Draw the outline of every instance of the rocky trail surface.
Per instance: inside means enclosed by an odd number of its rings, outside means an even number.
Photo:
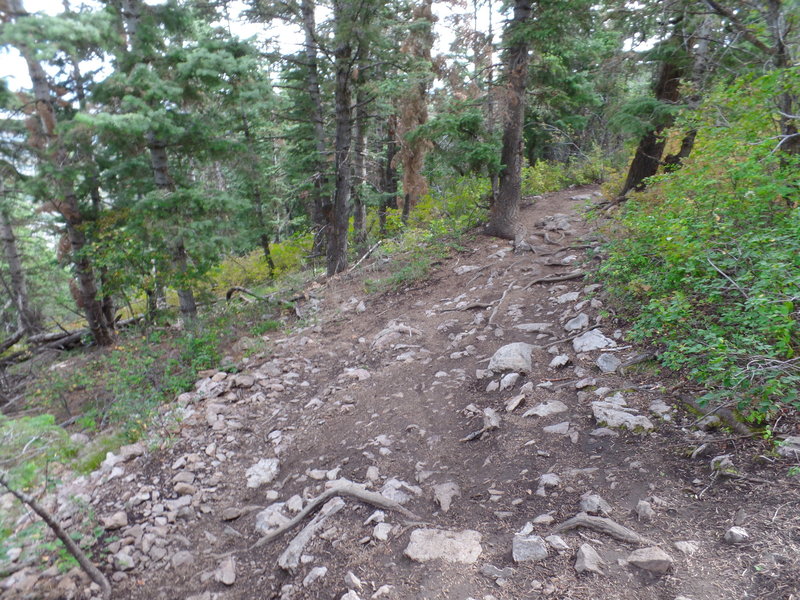
[[[165,449],[150,451],[136,444],[109,458],[98,472],[62,487],[56,508],[68,527],[90,505],[109,533],[95,554],[114,587],[114,598],[137,600],[364,599],[611,599],[708,600],[753,598],[800,599],[800,492],[786,476],[788,463],[764,444],[713,426],[716,416],[700,422],[667,392],[675,383],[639,362],[644,349],[631,344],[604,297],[602,284],[581,277],[596,265],[598,239],[581,215],[597,191],[590,187],[547,195],[522,211],[527,234],[514,245],[479,236],[471,248],[439,263],[432,277],[399,294],[366,295],[360,270],[329,282],[301,309],[309,324],[289,335],[269,334],[270,352],[243,359],[241,374],[210,373],[177,400],[183,415],[178,437]],[[76,571],[65,575],[23,569],[5,583],[4,597],[85,598],[93,589]]]

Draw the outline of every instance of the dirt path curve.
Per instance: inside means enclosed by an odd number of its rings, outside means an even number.
[[[249,359],[243,374],[202,379],[197,392],[179,399],[187,407],[178,438],[168,449],[111,460],[92,484],[78,482],[98,515],[126,521],[106,551],[117,598],[150,600],[361,599],[683,599],[799,598],[800,496],[783,480],[787,466],[764,454],[769,447],[719,431],[700,431],[663,391],[670,384],[653,367],[639,365],[618,373],[600,371],[598,358],[608,370],[642,351],[626,341],[624,327],[612,319],[600,283],[579,279],[537,284],[535,280],[592,269],[596,239],[581,213],[597,189],[590,187],[547,195],[522,211],[528,249],[477,235],[472,248],[441,262],[431,279],[402,294],[365,295],[362,275],[348,276],[327,285],[308,327],[284,338],[271,334],[271,353]],[[282,554],[310,520],[268,544],[242,552],[259,538],[256,528],[277,527],[339,477],[363,484],[415,512],[427,525],[415,524],[396,511],[382,510],[347,496],[327,504],[308,543],[293,554]],[[583,508],[633,530],[647,542],[625,543],[594,529],[577,528],[542,541]],[[533,359],[530,367],[488,374],[489,361],[501,347],[517,342]],[[709,461],[726,454],[736,470],[774,483],[714,475]],[[738,545],[722,540],[734,524],[745,528],[749,538]],[[461,441],[498,416],[500,424],[472,441]],[[590,570],[578,574],[575,567],[578,553]],[[642,547],[658,547],[668,558],[651,550],[638,562]],[[609,426],[617,420],[626,421],[635,431]],[[586,544],[600,556],[594,568]],[[450,534],[419,532],[427,526]]]

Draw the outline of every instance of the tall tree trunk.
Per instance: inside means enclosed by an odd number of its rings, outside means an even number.
[[[431,146],[430,141],[422,138],[408,139],[408,135],[428,121],[427,97],[433,73],[417,73],[413,84],[399,102],[399,117],[397,131],[399,148],[397,156],[402,165],[403,197],[403,216],[404,222],[421,196],[428,192],[427,182],[422,172],[426,155]],[[418,61],[431,62],[431,50],[434,42],[433,27],[435,20],[432,10],[432,0],[422,0],[413,8],[412,15],[414,25],[401,47],[401,51]]]
[[[790,55],[786,43],[786,38],[789,34],[790,28],[786,21],[782,0],[768,0],[766,19],[773,45],[773,63],[776,69],[784,70],[790,67],[791,63]],[[797,95],[787,91],[778,96],[777,102],[779,110],[779,124],[782,136],[781,149],[785,154],[793,155],[800,154],[800,136],[798,132],[796,111]]]
[[[9,274],[11,300],[17,311],[18,327],[30,336],[42,330],[41,315],[31,305],[21,258],[12,226],[10,215],[4,206],[0,206],[0,239],[2,243]],[[5,195],[4,184],[0,180],[0,199]]]
[[[341,40],[335,51],[335,155],[335,188],[333,202],[325,207],[328,232],[327,259],[327,275],[331,276],[346,269],[347,265],[347,240],[349,217],[349,203],[351,191],[350,150],[352,136],[351,97],[352,44],[350,40]],[[334,19],[342,19],[343,15],[335,15]]]
[[[664,130],[672,124],[673,119],[669,118],[656,126],[640,140],[636,152],[629,168],[625,183],[619,196],[623,196],[632,190],[640,190],[644,188],[646,179],[656,174],[660,165],[666,141],[662,135]],[[655,98],[661,102],[676,103],[679,99],[680,78],[684,75],[682,67],[672,60],[668,59],[661,66],[654,90]]]
[[[68,181],[63,179],[59,182],[61,199],[54,203],[64,220],[72,252],[72,262],[78,286],[81,307],[84,311],[90,331],[96,344],[103,346],[113,344],[113,334],[104,314],[102,304],[97,297],[97,288],[91,261],[85,251],[86,239],[83,232],[84,218],[81,212],[78,199]],[[57,121],[53,103],[53,99],[44,69],[33,56],[29,48],[23,44],[19,44],[18,48],[26,62],[33,87],[36,114],[38,119],[39,130],[42,137],[41,144],[49,155],[48,159],[59,173],[69,162],[69,157],[56,130]],[[9,6],[16,17],[26,14],[20,0],[10,0]]]
[[[381,168],[381,203],[379,212],[380,230],[383,236],[386,232],[386,218],[389,209],[397,209],[398,174],[395,164],[395,156],[397,147],[396,136],[397,118],[396,114],[392,113],[387,120],[385,146],[385,153]]]
[[[315,5],[313,0],[301,0],[301,10],[305,40],[305,59],[307,72],[306,87],[311,103],[311,116],[315,149],[316,154],[313,163],[313,184],[310,211],[311,222],[315,232],[312,253],[316,256],[322,255],[325,247],[326,233],[326,220],[323,207],[326,203],[327,185],[327,169],[324,158],[326,149],[323,116],[322,96],[319,84],[317,44],[316,40]]]
[[[181,314],[187,319],[192,320],[196,317],[197,308],[193,293],[190,287],[185,284],[188,271],[188,256],[186,252],[183,235],[178,234],[172,242],[170,250],[180,278],[178,293]],[[169,171],[168,156],[165,143],[157,138],[154,133],[150,132],[147,137],[147,141],[150,155],[151,166],[156,187],[163,192],[169,194],[175,192],[175,186]]]
[[[529,60],[529,45],[520,31],[531,16],[531,0],[515,0],[513,20],[509,23],[507,39],[512,42],[508,50],[506,66],[507,79],[506,90],[507,102],[501,159],[503,166],[500,173],[497,199],[491,207],[487,234],[506,239],[514,239],[517,231],[521,186],[522,153],[525,98]]]
[[[363,67],[358,67],[359,79],[356,97],[354,132],[353,165],[353,225],[355,236],[355,243],[358,248],[362,247],[366,242],[367,235],[366,226],[366,208],[363,197],[363,190],[367,180],[366,157],[368,119],[365,95],[363,87]]]

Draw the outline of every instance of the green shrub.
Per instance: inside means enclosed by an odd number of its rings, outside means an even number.
[[[762,420],[783,407],[800,408],[800,357],[800,327],[798,323],[800,290],[800,197],[797,186],[800,158],[775,151],[775,121],[768,109],[777,93],[787,88],[800,92],[800,74],[776,73],[758,78],[744,79],[711,95],[695,125],[699,130],[693,154],[682,169],[657,177],[648,192],[636,195],[628,202],[622,220],[623,229],[609,247],[611,255],[601,270],[613,293],[630,306],[636,337],[664,344],[663,363],[674,369],[681,369],[710,388],[709,397],[735,401],[742,413],[752,420]],[[720,115],[724,116],[726,127],[719,127]]]

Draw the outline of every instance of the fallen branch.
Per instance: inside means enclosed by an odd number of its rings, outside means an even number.
[[[733,412],[723,406],[716,407],[709,411],[702,407],[692,397],[681,395],[677,398],[692,410],[703,415],[695,421],[694,425],[698,424],[705,417],[716,414],[729,427],[738,434],[745,435],[752,434],[752,431],[743,423],[737,419]]]
[[[581,512],[554,528],[553,533],[558,533],[582,527],[607,535],[621,541],[641,545],[652,545],[653,542],[641,536],[635,532],[623,526],[608,518],[591,516],[584,512]]]
[[[0,353],[2,353],[13,346],[22,339],[24,334],[24,330],[20,329],[11,336],[5,340],[0,343]]]
[[[466,311],[478,308],[484,309],[492,306],[492,303],[473,302],[463,307],[459,308],[449,308],[443,309],[439,311],[440,313],[451,312],[455,312]]]
[[[111,588],[107,579],[99,569],[93,564],[82,550],[54,518],[50,512],[45,509],[31,496],[12,487],[7,480],[5,473],[0,472],[0,484],[21,502],[26,505],[42,519],[64,545],[69,553],[73,556],[92,581],[100,586],[103,598],[109,599],[111,595]]]
[[[583,278],[586,274],[582,271],[577,271],[575,272],[547,277],[543,277],[535,279],[528,283],[522,290],[526,290],[535,285],[541,283],[559,282]]]
[[[263,536],[251,546],[234,552],[249,551],[259,547],[281,536],[301,523],[304,519],[317,510],[328,500],[335,496],[348,496],[381,509],[396,511],[412,521],[420,521],[419,517],[398,503],[383,496],[376,492],[368,491],[361,485],[345,479],[340,479],[330,488],[311,501],[305,508],[286,524]]]
[[[347,271],[351,272],[354,270],[367,258],[381,245],[383,240],[380,240],[375,244]]]
[[[512,280],[512,281],[502,295],[500,299],[495,307],[492,312],[486,324],[492,327],[494,319],[496,316],[506,297],[516,283],[516,280]]]

